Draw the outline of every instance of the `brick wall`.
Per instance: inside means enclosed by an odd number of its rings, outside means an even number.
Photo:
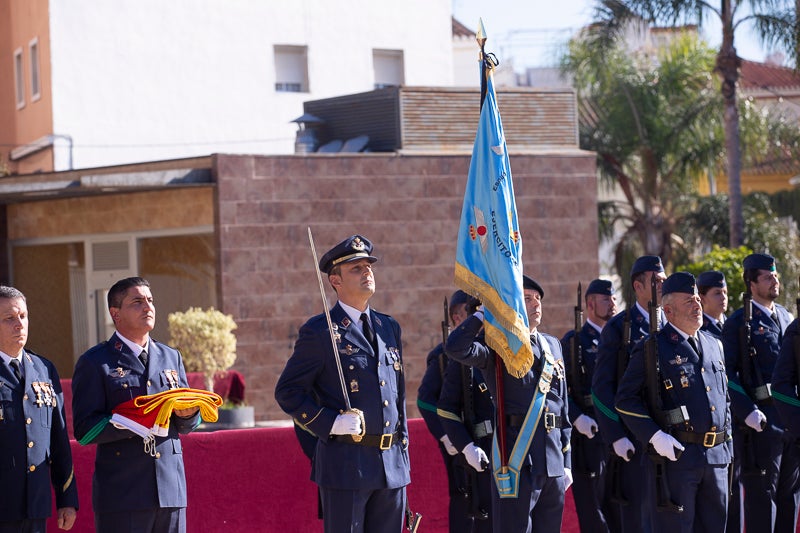
[[[219,250],[219,307],[237,320],[238,357],[235,368],[245,373],[248,399],[260,420],[287,418],[274,401],[274,386],[292,350],[299,326],[322,309],[306,228],[311,226],[319,256],[350,234],[362,233],[375,244],[377,290],[370,303],[373,308],[393,315],[402,325],[409,417],[417,416],[416,391],[425,368],[425,356],[441,339],[442,301],[456,289],[453,283],[456,238],[470,155],[337,154],[333,156],[215,156]],[[573,150],[536,153],[510,154],[522,238],[525,272],[538,280],[545,289],[543,331],[560,336],[570,328],[577,281],[586,283],[598,275],[597,196],[594,154]],[[335,302],[334,292],[327,287],[329,302]]]

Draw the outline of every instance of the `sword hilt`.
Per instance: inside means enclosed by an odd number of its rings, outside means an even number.
[[[343,414],[354,414],[359,417],[361,424],[361,432],[356,435],[351,435],[352,440],[355,442],[360,442],[366,434],[366,427],[364,413],[360,409],[354,408],[348,408],[350,409],[339,411]]]

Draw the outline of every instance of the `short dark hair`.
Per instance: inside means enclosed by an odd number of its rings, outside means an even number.
[[[20,299],[26,301],[24,294],[16,288],[9,286],[0,285],[0,299]]]
[[[116,282],[110,289],[107,296],[108,305],[109,309],[113,307],[120,308],[129,288],[142,286],[150,287],[149,283],[146,279],[139,277],[129,277]]]

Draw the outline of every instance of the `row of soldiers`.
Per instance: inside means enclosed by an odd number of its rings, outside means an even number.
[[[744,260],[745,304],[727,319],[727,284],[723,274],[712,270],[696,277],[682,271],[667,277],[659,256],[642,256],[635,261],[629,277],[636,301],[617,314],[613,285],[608,280],[593,280],[576,307],[576,327],[560,339],[538,332],[544,291],[532,278],[523,277],[535,362],[527,375],[517,379],[503,372],[506,429],[496,436],[497,366],[490,361],[482,327],[483,314],[478,302],[458,290],[450,300],[449,315],[454,329],[429,356],[427,370],[419,390],[418,406],[432,434],[439,440],[450,483],[450,531],[559,531],[565,491],[571,484],[581,531],[742,531],[795,531],[800,500],[800,406],[797,392],[800,351],[797,320],[777,302],[781,287],[773,256],[753,253]],[[492,446],[493,435],[512,456],[518,440],[529,447],[519,476],[520,489],[515,498],[503,498],[503,482],[492,480],[498,446]],[[524,429],[540,389],[546,389],[541,413],[525,434]],[[586,322],[577,317],[581,302],[585,304]]]

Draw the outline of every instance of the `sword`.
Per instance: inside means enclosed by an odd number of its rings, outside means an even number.
[[[331,318],[318,260],[311,229],[312,228],[308,227],[308,236],[314,262],[314,266],[318,281],[322,300],[324,313],[327,322],[332,348],[336,363],[336,367],[341,386],[346,409],[339,412],[354,414],[358,416],[361,422],[361,433],[357,435],[351,435],[354,442],[360,442],[366,432],[366,427],[364,415],[362,411],[358,409],[352,408],[347,390],[336,339],[337,334],[334,333],[334,328]]]

